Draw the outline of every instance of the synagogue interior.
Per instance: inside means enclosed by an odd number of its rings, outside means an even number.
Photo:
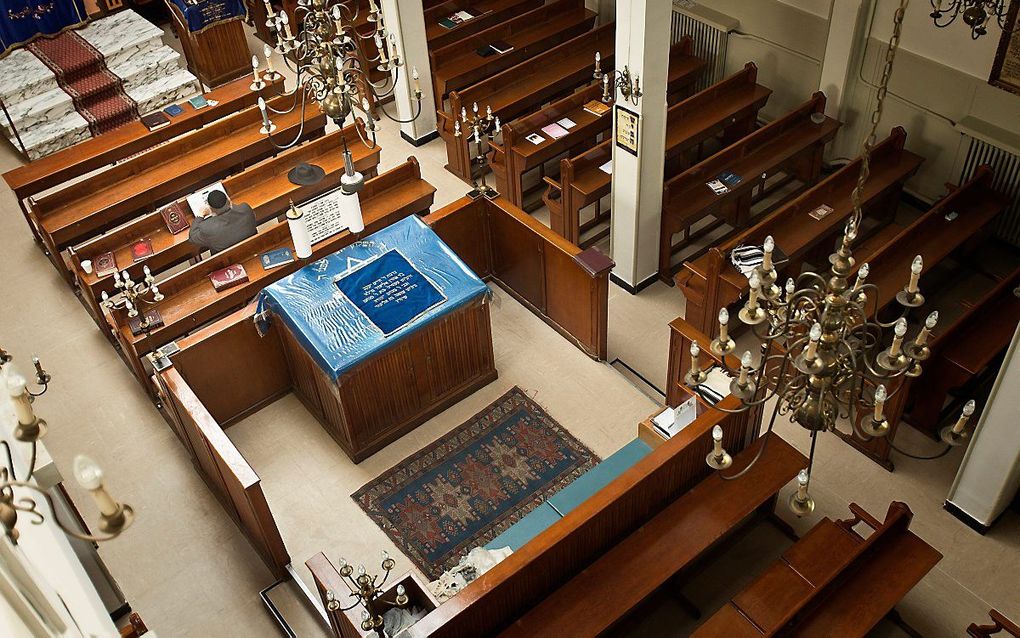
[[[1020,636],[1020,0],[0,0],[0,465],[0,635],[15,637],[262,636],[350,638]]]

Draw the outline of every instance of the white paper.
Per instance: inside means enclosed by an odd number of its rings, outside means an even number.
[[[227,195],[226,191],[222,183],[218,181],[203,188],[187,196],[187,202],[194,215],[198,217],[205,217],[211,213],[211,209],[207,201],[208,195],[217,189]]]
[[[576,122],[568,118],[563,118],[555,122],[564,128],[568,130],[576,126]]]
[[[527,140],[536,145],[543,143],[546,140],[543,136],[537,133],[533,133],[525,137]]]
[[[605,163],[598,168],[607,174],[612,175],[613,164],[613,160],[611,159]]]

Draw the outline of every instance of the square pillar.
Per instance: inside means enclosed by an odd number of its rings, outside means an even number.
[[[414,82],[411,70],[416,69],[419,76],[418,84],[422,92],[421,112],[414,121],[400,124],[401,136],[412,145],[419,146],[438,136],[432,78],[427,44],[422,0],[381,0],[380,5],[387,31],[396,36],[396,49],[401,52],[404,66],[400,68],[394,92],[394,98],[397,116],[400,120],[409,120],[420,112],[414,96]]]

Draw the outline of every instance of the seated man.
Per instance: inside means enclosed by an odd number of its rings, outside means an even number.
[[[256,222],[252,208],[247,204],[233,205],[222,191],[214,190],[206,197],[211,211],[207,216],[195,218],[189,232],[189,241],[203,250],[210,250],[213,254],[226,249],[246,238],[255,235],[257,231]]]

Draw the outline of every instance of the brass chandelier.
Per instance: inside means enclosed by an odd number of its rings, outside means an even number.
[[[422,111],[422,96],[417,69],[412,67],[414,115],[406,121],[390,116],[380,103],[393,96],[404,64],[397,48],[396,36],[387,32],[382,15],[375,0],[370,0],[365,22],[372,30],[365,33],[355,27],[361,10],[359,0],[298,0],[295,15],[301,27],[296,36],[292,32],[289,18],[285,12],[276,13],[268,0],[264,0],[268,18],[266,23],[276,40],[275,50],[281,54],[285,64],[296,76],[296,86],[282,95],[295,97],[292,106],[278,111],[260,97],[258,103],[263,119],[263,132],[281,150],[296,145],[303,135],[303,126],[292,140],[279,144],[271,135],[275,129],[270,114],[289,113],[299,108],[303,114],[309,100],[316,102],[321,110],[342,130],[349,118],[362,117],[371,140],[365,140],[359,129],[358,134],[367,146],[375,148],[378,113],[397,123],[415,121]],[[277,77],[269,56],[273,52],[266,46],[267,73],[262,76],[269,80]],[[255,80],[250,87],[259,92],[263,86],[258,73],[258,58],[253,60]],[[377,52],[374,56],[366,55],[362,42],[373,41]],[[373,83],[371,76],[375,69],[387,75],[380,83]]]
[[[839,420],[849,420],[854,435],[864,440],[887,435],[890,425],[884,414],[885,403],[903,388],[904,377],[917,377],[922,373],[921,363],[930,356],[927,342],[938,319],[937,311],[930,314],[917,334],[908,342],[906,314],[925,303],[918,284],[923,265],[920,255],[913,260],[906,285],[895,297],[903,312],[895,321],[883,322],[878,319],[878,288],[867,282],[869,266],[861,263],[851,286],[856,264],[851,248],[862,222],[861,197],[869,172],[869,161],[887,92],[907,0],[902,0],[896,14],[870,131],[863,145],[859,178],[852,193],[853,208],[838,249],[829,258],[831,267],[827,275],[806,271],[779,288],[772,256],[775,241],[769,236],[763,246],[763,261],[749,274],[750,294],[738,315],[760,342],[761,361],[756,369],[751,351],[745,352],[736,371],[726,363],[726,356],[734,352],[737,346],[729,334],[729,314],[726,308],[719,310],[719,334],[707,347],[721,359],[723,369],[733,377],[729,390],[742,403],[738,409],[713,408],[724,412],[743,413],[776,398],[767,431],[772,431],[778,416],[786,416],[809,432],[811,441],[808,465],[798,476],[798,490],[790,496],[789,507],[800,517],[815,508],[808,491],[818,433],[836,430]],[[974,410],[974,401],[969,401],[956,425],[942,429],[941,439],[950,446],[962,445],[966,436],[964,429]],[[714,445],[706,460],[710,467],[720,470],[730,467],[733,461],[722,447],[722,427],[716,426],[713,432]],[[701,346],[696,341],[691,344],[692,364],[683,382],[691,389],[705,382],[708,374],[698,364]],[[764,443],[747,466],[724,479],[738,479],[754,465],[765,449]],[[884,333],[892,328],[891,341]]]
[[[929,14],[937,28],[944,28],[955,22],[956,18],[962,16],[962,20],[971,30],[971,37],[975,40],[982,36],[987,34],[987,25],[994,18],[999,28],[1006,33],[1012,33],[1016,28],[1017,11],[1015,7],[1020,6],[1014,3],[1012,7],[1004,0],[930,0],[933,11]]]

